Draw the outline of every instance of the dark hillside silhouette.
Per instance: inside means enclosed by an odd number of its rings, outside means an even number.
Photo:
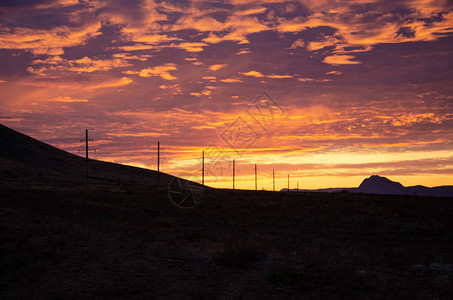
[[[3,184],[20,183],[25,181],[35,183],[85,183],[85,158],[72,154],[37,140],[0,124],[0,173],[0,179]],[[90,183],[106,183],[110,182],[115,183],[128,183],[147,184],[152,185],[156,184],[157,176],[156,171],[113,163],[106,162],[90,159]],[[160,177],[160,185],[166,185],[173,176],[161,172]]]

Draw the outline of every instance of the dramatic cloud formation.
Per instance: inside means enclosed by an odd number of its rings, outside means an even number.
[[[35,54],[60,55],[64,53],[63,48],[66,47],[72,47],[85,44],[90,38],[93,38],[102,34],[99,30],[101,29],[101,23],[95,23],[76,28],[72,28],[67,26],[61,26],[48,29],[41,29],[17,27],[7,27],[3,25],[0,25],[0,49],[18,49],[30,51]]]
[[[276,170],[278,188],[286,187],[287,174],[303,188],[358,185],[363,178],[373,174],[388,176],[405,184],[443,185],[453,183],[453,59],[453,3],[446,0],[389,1],[283,0],[178,1],[58,0],[23,1],[0,3],[0,122],[75,153],[86,127],[90,130],[97,143],[95,158],[155,168],[155,145],[159,140],[163,148],[161,169],[172,174],[198,178],[201,150],[206,152],[207,183],[214,186],[231,187],[231,160],[235,158],[238,165],[238,188],[253,188],[253,166],[257,162],[260,172],[260,187],[271,188],[272,169]]]

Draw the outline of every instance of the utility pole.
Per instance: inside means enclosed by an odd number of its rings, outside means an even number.
[[[158,152],[157,159],[157,186],[161,185],[160,184],[160,143],[158,140],[158,144],[157,151]]]
[[[235,159],[233,159],[233,191],[235,188]]]
[[[88,144],[89,141],[93,141],[93,139],[89,139],[88,136],[88,129],[86,129],[86,133],[85,138],[80,140],[81,142],[85,141],[85,145],[86,161],[86,183],[88,184],[89,179],[88,164],[89,158],[88,153],[90,150]],[[92,149],[95,151],[96,151],[96,149]]]
[[[300,191],[299,190],[299,182],[297,182],[297,185],[296,192]]]
[[[257,166],[255,163],[255,190],[257,190]]]
[[[289,177],[289,173],[288,176],[288,193],[290,190]]]
[[[274,168],[273,171],[273,190],[275,193],[275,177]]]
[[[202,184],[204,187],[204,151],[202,151]]]

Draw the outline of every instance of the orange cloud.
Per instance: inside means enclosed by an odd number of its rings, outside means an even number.
[[[248,72],[242,73],[243,75],[248,76],[260,78],[265,77],[275,79],[281,79],[292,78],[295,76],[291,75],[278,75],[274,74],[268,75],[264,75],[261,73],[257,71],[250,71]]]
[[[236,15],[242,16],[243,15],[248,15],[259,14],[264,13],[267,9],[267,8],[257,6],[259,7],[248,8],[250,9],[236,11]]]
[[[204,38],[203,41],[212,44],[217,44],[223,41],[224,39],[222,37],[218,36],[215,34],[211,32],[210,32],[208,36],[209,37]]]
[[[243,80],[239,78],[225,78],[227,79],[222,79],[219,81],[227,83],[232,83],[243,82]]]
[[[333,80],[331,79],[327,79],[323,78],[321,79],[305,78],[298,78],[298,81],[305,82],[328,82]]]
[[[25,50],[36,54],[59,55],[63,54],[63,47],[72,47],[85,44],[90,39],[103,34],[100,32],[101,26],[100,22],[78,27],[59,26],[47,30],[43,29],[36,29],[20,27],[11,28],[0,26],[0,49],[16,49]]]
[[[120,59],[116,59],[100,60],[92,59],[86,56],[82,58],[75,60],[68,60],[69,67],[68,70],[78,72],[85,72],[104,71],[109,70],[115,68],[130,66],[130,64],[126,60]]]
[[[167,41],[173,37],[158,34],[158,33],[162,27],[159,22],[168,20],[167,15],[158,11],[158,4],[154,1],[148,0],[144,0],[125,7],[106,1],[100,1],[95,4],[99,12],[99,18],[111,24],[117,25],[121,27],[121,31],[125,40],[134,41],[141,41],[152,44],[160,43],[163,41]]]
[[[132,45],[122,46],[117,47],[117,49],[125,51],[133,51],[144,50],[148,50],[155,49],[155,47],[154,45],[140,44],[136,44]]]
[[[355,56],[349,55],[331,55],[333,56],[328,56],[324,58],[323,62],[327,64],[333,65],[350,64],[361,64],[361,62],[351,60],[355,58]]]
[[[228,65],[226,64],[213,64],[215,65],[210,65],[209,68],[210,70],[215,71],[225,67],[226,66]]]
[[[135,75],[140,73],[139,71],[129,70],[125,70],[127,71],[122,71],[123,74],[131,75]]]
[[[200,92],[191,92],[190,95],[198,97],[203,96],[207,96],[211,95],[212,91],[208,89],[207,89],[205,90],[204,90]]]
[[[242,73],[243,75],[255,77],[264,77],[266,76],[261,73],[257,71],[250,71],[248,72]]]
[[[209,16],[200,16],[201,12],[197,11],[194,9],[179,19],[173,27],[173,30],[194,29],[201,32],[223,31],[228,29],[228,25],[217,20]]]
[[[89,90],[92,90],[101,88],[105,88],[118,87],[128,85],[132,83],[134,81],[133,80],[127,77],[123,77],[120,79],[114,79],[99,83],[90,84],[86,86],[83,87],[85,87]]]
[[[64,97],[60,96],[55,98],[49,99],[47,99],[44,101],[59,102],[71,103],[76,102],[89,102],[89,100],[87,99],[77,99],[70,97],[66,96]]]
[[[167,89],[171,90],[171,94],[174,95],[178,95],[182,94],[182,89],[180,85],[181,84],[176,84],[172,85],[160,85],[159,88],[162,89],[166,90]]]
[[[184,43],[177,44],[173,44],[169,47],[173,47],[185,50],[189,52],[201,52],[203,51],[203,47],[208,46],[208,44],[199,42],[182,42]],[[166,47],[165,45],[164,47]]]
[[[127,60],[136,60],[145,61],[152,57],[154,55],[144,55],[146,54],[138,55],[132,55],[129,53],[118,53],[111,55],[116,58],[119,58]]]
[[[327,75],[339,75],[337,76],[342,75],[342,72],[338,71],[333,70],[335,71],[331,71],[324,73]]]
[[[341,40],[334,36],[329,36],[319,41],[315,41],[308,43],[307,47],[306,45],[307,50],[312,51],[314,51],[322,49],[326,47],[337,45],[339,43],[341,43]]]
[[[59,56],[52,56],[43,60],[39,59],[32,62],[32,65],[41,65],[38,67],[28,67],[28,71],[32,73],[44,76],[48,74],[63,71],[68,71],[82,73],[91,73],[97,71],[106,71],[115,68],[127,67],[132,65],[127,61],[130,59],[136,59],[132,57],[107,59],[104,60],[92,59],[86,56],[80,59],[70,60],[64,59]]]
[[[142,29],[144,28],[127,28],[127,27],[122,29],[122,33],[127,36],[128,36],[131,41],[136,43],[152,45],[156,45],[168,42],[177,40],[181,40],[180,38],[174,37],[169,36],[165,34],[149,34]]]
[[[149,77],[158,76],[166,80],[173,80],[178,79],[169,73],[169,71],[177,70],[176,64],[172,63],[168,63],[163,65],[162,65],[151,68],[142,69],[139,73],[140,78],[141,77]]]
[[[221,22],[215,19],[210,16],[204,15],[203,10],[194,8],[190,12],[181,17],[171,29],[175,30],[194,29],[201,32],[208,32],[209,36],[203,39],[204,42],[212,44],[217,44],[224,41],[233,41],[240,44],[249,43],[246,37],[250,34],[267,30],[271,30],[268,26],[259,21],[256,17],[252,17],[248,15],[233,14],[228,16],[224,22]]]
[[[279,79],[292,78],[295,76],[291,75],[279,75],[271,74],[273,75],[269,75],[265,76],[268,78]]]
[[[20,83],[27,86],[32,86],[49,88],[53,90],[59,89],[64,90],[66,89],[71,90],[84,90],[91,91],[103,88],[108,88],[125,86],[133,83],[133,80],[127,77],[123,77],[119,79],[102,76],[98,77],[93,77],[90,81],[86,82],[82,82],[63,80],[54,80],[42,81],[40,80],[24,81]]]
[[[291,44],[290,49],[304,48],[306,44],[302,39],[299,39],[295,41]]]
[[[302,40],[298,40],[292,44],[291,48],[305,47],[310,51],[316,51],[334,45],[334,53],[341,54],[372,50],[374,45],[384,43],[398,43],[418,41],[434,41],[453,33],[453,12],[446,10],[445,4],[440,1],[418,1],[406,2],[411,13],[405,16],[393,13],[391,9],[398,9],[394,5],[379,5],[371,12],[356,11],[358,6],[356,1],[347,2],[315,1],[308,1],[304,3],[311,9],[311,14],[305,17],[298,17],[290,19],[280,18],[275,26],[275,30],[282,32],[300,32],[311,28],[328,27],[336,30],[335,35],[321,36],[319,40],[306,43]],[[405,29],[411,33],[407,35],[400,34],[400,29]],[[437,16],[442,13],[442,18],[430,20],[433,16]]]
[[[79,0],[57,0],[53,1],[45,3],[39,3],[34,6],[38,9],[45,9],[55,7],[60,7],[71,6],[79,4]]]
[[[248,54],[252,52],[249,50],[242,50],[238,52],[237,51],[236,55]]]

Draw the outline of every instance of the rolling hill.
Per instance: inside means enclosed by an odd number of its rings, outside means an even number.
[[[37,140],[0,124],[0,174],[0,181],[2,185],[21,184],[25,182],[31,184],[83,184],[86,180],[86,162],[84,158],[67,152]],[[89,159],[89,179],[90,183],[129,183],[153,185],[157,183],[157,172],[152,170]],[[160,172],[160,181],[162,185],[167,184],[174,176]]]

